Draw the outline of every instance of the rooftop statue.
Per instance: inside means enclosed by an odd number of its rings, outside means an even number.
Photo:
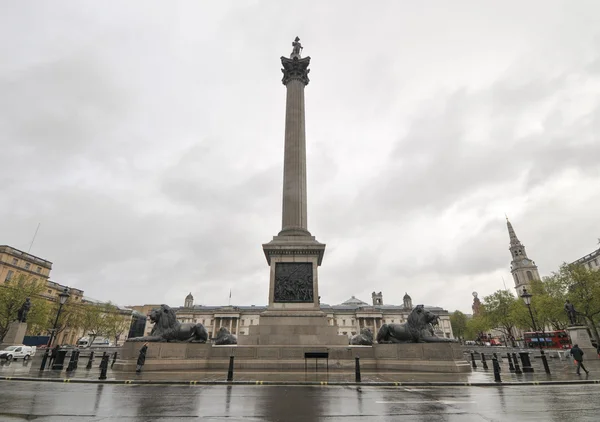
[[[439,320],[438,316],[426,310],[423,305],[417,305],[412,311],[408,317],[406,323],[398,324],[383,324],[380,329],[377,335],[377,343],[422,343],[445,342],[456,342],[456,340],[442,337],[437,337],[434,332],[433,326],[437,324]]]

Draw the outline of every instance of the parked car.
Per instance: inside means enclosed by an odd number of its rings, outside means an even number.
[[[28,346],[20,345],[18,346],[10,346],[0,352],[0,359],[5,359],[9,361],[21,358],[28,361],[31,357],[35,356],[36,350],[36,346]]]

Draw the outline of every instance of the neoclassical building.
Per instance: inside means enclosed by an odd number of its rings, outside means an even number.
[[[372,304],[363,301],[353,296],[339,305],[322,304],[320,309],[326,313],[330,326],[338,326],[338,333],[349,337],[360,332],[361,328],[369,327],[375,334],[384,323],[404,323],[413,308],[412,298],[406,293],[402,305],[388,305],[384,304],[382,293],[372,292]],[[191,292],[184,300],[184,306],[175,309],[179,322],[202,323],[207,329],[210,336],[214,337],[221,327],[226,327],[235,335],[247,335],[250,326],[260,324],[260,314],[268,308],[264,306],[217,306],[195,305]],[[453,338],[449,312],[443,308],[425,305],[426,309],[440,316],[440,322],[436,329],[436,334],[441,337]],[[137,307],[130,307],[145,314],[160,305],[146,305]],[[149,334],[152,324],[147,320],[145,333]]]

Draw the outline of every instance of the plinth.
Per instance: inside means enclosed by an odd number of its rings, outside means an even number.
[[[9,324],[9,327],[7,332],[3,339],[2,344],[5,345],[23,345],[23,340],[27,330],[27,323],[25,323],[16,321]]]
[[[567,331],[571,340],[571,344],[573,345],[577,344],[584,352],[584,359],[591,359],[597,357],[597,351],[592,344],[588,331],[586,326],[581,325],[567,327]]]

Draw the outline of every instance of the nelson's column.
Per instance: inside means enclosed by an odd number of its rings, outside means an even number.
[[[289,58],[281,57],[283,77],[282,81],[287,90],[285,125],[282,230],[270,242],[262,245],[270,270],[270,280],[268,309],[260,315],[260,325],[249,327],[249,336],[239,336],[239,344],[298,345],[347,345],[348,341],[346,336],[338,335],[336,327],[328,325],[325,313],[320,310],[318,283],[318,267],[322,262],[325,246],[313,237],[307,228],[307,188],[306,165],[305,112],[304,90],[309,81],[308,77],[310,57],[301,58],[302,47],[297,36],[292,44],[293,50]]]

